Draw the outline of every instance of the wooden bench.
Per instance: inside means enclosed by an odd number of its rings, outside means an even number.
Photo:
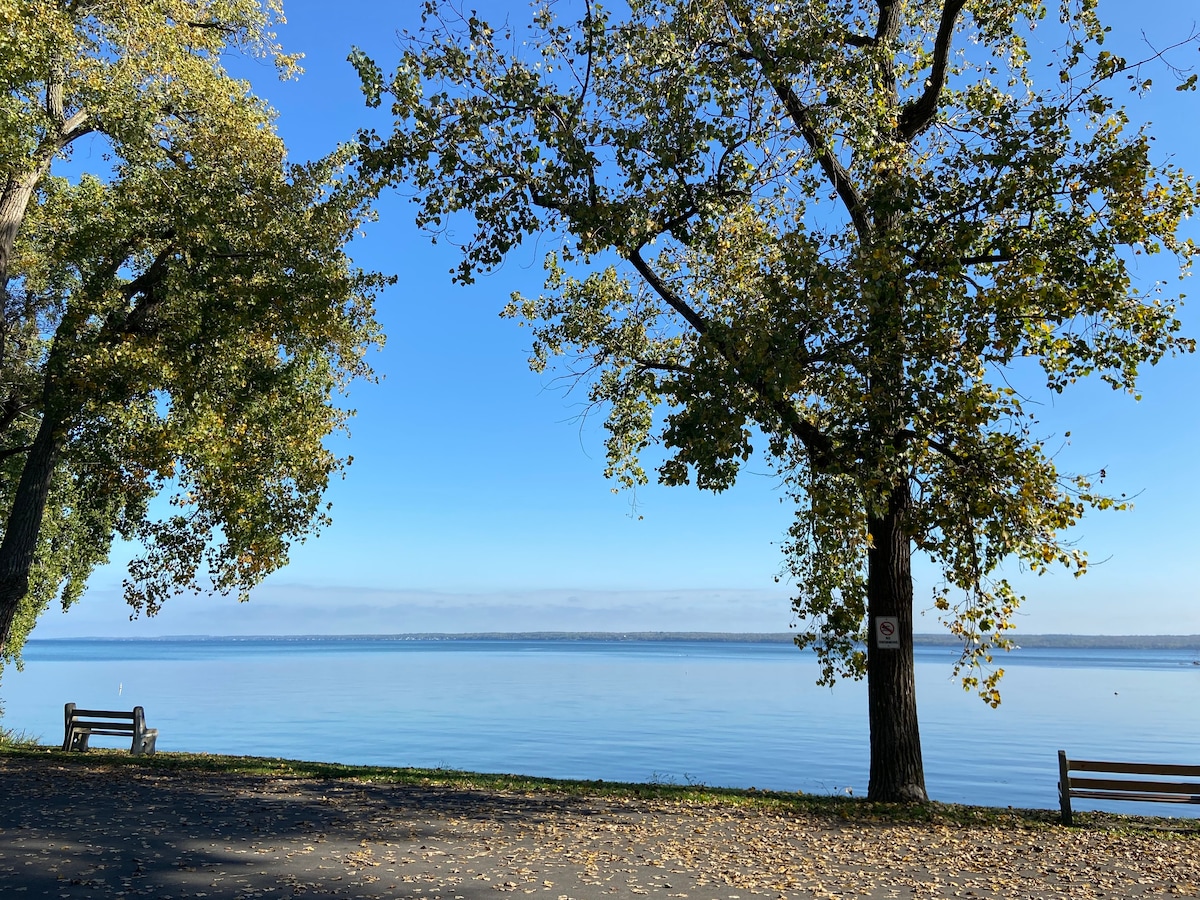
[[[66,703],[64,711],[65,733],[62,750],[87,751],[90,735],[111,735],[131,738],[131,755],[154,755],[158,730],[145,727],[144,707],[138,706],[131,711],[90,710],[77,708],[75,703]]]
[[[1105,775],[1166,776],[1176,778],[1200,779],[1200,765],[1181,765],[1146,763],[1127,763],[1068,759],[1064,750],[1058,752],[1059,766],[1059,794],[1063,825],[1072,825],[1071,798],[1078,798],[1200,804],[1200,780],[1178,781],[1144,777],[1134,779],[1086,776],[1072,776],[1072,771]]]

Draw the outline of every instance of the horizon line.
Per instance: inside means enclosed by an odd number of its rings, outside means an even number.
[[[347,633],[245,634],[210,634],[192,633],[134,636],[82,635],[39,638],[31,635],[26,642],[57,642],[77,640],[115,642],[157,642],[177,640],[246,641],[355,640],[427,640],[431,641],[502,640],[560,641],[695,642],[791,643],[796,635],[792,632],[665,631],[647,630],[517,631]],[[1200,634],[1145,633],[1099,634],[1072,632],[1013,634],[1014,648],[1080,645],[1126,647],[1132,642],[1168,645],[1179,648],[1200,647]],[[913,633],[914,644],[929,646],[964,646],[967,642],[951,633]]]

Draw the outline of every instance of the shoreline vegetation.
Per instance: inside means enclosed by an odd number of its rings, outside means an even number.
[[[323,641],[434,641],[459,642],[475,641],[548,642],[746,643],[763,644],[785,644],[793,641],[792,633],[758,633],[623,631],[548,632],[510,632],[358,634],[244,635],[181,635],[128,637],[88,636],[28,639],[31,645],[86,641],[110,643],[154,643],[188,641],[236,642],[255,641],[288,642]],[[1172,635],[1023,634],[1014,636],[1019,648],[1163,650],[1200,650],[1200,634]],[[960,647],[963,641],[949,633],[914,634],[914,645],[929,647]]]

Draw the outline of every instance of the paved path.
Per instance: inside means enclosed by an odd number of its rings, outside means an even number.
[[[296,897],[503,900],[499,895],[566,900],[655,897],[697,900],[748,900],[752,897],[927,898],[1115,898],[1153,896],[1200,896],[1200,826],[1176,830],[1089,830],[1033,825],[951,827],[845,822],[829,816],[666,801],[582,799],[551,794],[480,792],[450,787],[424,787],[64,764],[48,760],[0,757],[0,898],[137,898],[235,900]]]

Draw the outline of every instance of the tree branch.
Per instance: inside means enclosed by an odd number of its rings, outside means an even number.
[[[638,369],[642,371],[658,371],[669,372],[675,374],[693,374],[693,368],[681,364],[637,359],[633,361],[637,364]]]
[[[665,283],[645,260],[638,247],[629,254],[630,261],[641,276],[662,299],[685,319],[700,336],[707,336],[710,330],[708,322]]]
[[[666,284],[642,257],[639,248],[629,253],[629,259],[639,273],[659,296],[682,316],[701,336],[706,337],[730,366],[738,382],[753,391],[777,416],[783,429],[798,439],[805,448],[815,469],[827,471],[837,464],[831,439],[817,426],[801,417],[792,403],[759,375],[747,373],[740,368],[736,355],[725,341],[711,329],[709,323]]]
[[[970,461],[947,444],[937,439],[921,435],[910,429],[904,429],[896,433],[898,438],[903,439],[906,443],[916,439],[922,439],[930,447],[936,450],[942,455],[956,464],[962,465]]]
[[[871,42],[875,45],[888,43],[895,39],[899,32],[901,20],[896,0],[877,0],[879,15],[875,35]]]
[[[0,433],[5,432],[19,416],[23,412],[30,408],[30,404],[20,400],[14,395],[10,395],[0,409]]]
[[[53,152],[63,149],[76,139],[91,130],[91,126],[87,124],[88,115],[85,109],[80,109],[70,116],[66,115],[64,100],[64,79],[63,63],[55,51],[49,58],[45,86],[44,107],[49,118],[57,126],[56,147]]]
[[[874,228],[864,199],[849,172],[833,152],[825,136],[821,133],[811,108],[802,101],[788,81],[778,71],[774,57],[762,39],[737,11],[732,14],[749,43],[753,57],[781,102],[845,207],[859,236],[864,242],[870,239]]]
[[[26,452],[32,449],[32,445],[24,445],[0,450],[0,460],[9,458],[18,454]]]
[[[965,4],[965,0],[946,0],[942,13],[938,33],[935,41],[932,67],[923,92],[920,97],[906,104],[901,113],[898,129],[901,140],[909,141],[930,125],[935,116],[940,95],[944,87],[953,34],[959,17]]]
[[[183,23],[185,26],[201,30],[215,30],[228,35],[236,34],[237,29],[229,24],[223,22],[215,21],[202,22],[198,21],[188,21]]]
[[[585,6],[586,14],[584,20],[584,27],[587,33],[587,60],[584,77],[580,86],[580,94],[576,102],[577,112],[582,111],[590,88],[595,52],[595,44],[593,30],[594,26],[592,4],[591,0],[585,0]]]
[[[999,263],[1011,262],[1016,258],[1014,255],[1006,253],[993,253],[995,254],[981,255],[961,258],[957,261],[964,266],[968,266],[980,264]]]
[[[168,273],[169,262],[177,251],[173,244],[168,244],[156,257],[149,267],[140,275],[124,287],[122,292],[128,301],[132,301],[141,294],[142,298],[119,324],[113,323],[113,330],[123,334],[134,335],[143,335],[148,333],[148,321],[150,316],[161,304],[165,298],[165,294],[161,289]]]
[[[81,109],[65,120],[62,125],[60,144],[64,148],[79,138],[93,131],[94,126],[86,109]]]

